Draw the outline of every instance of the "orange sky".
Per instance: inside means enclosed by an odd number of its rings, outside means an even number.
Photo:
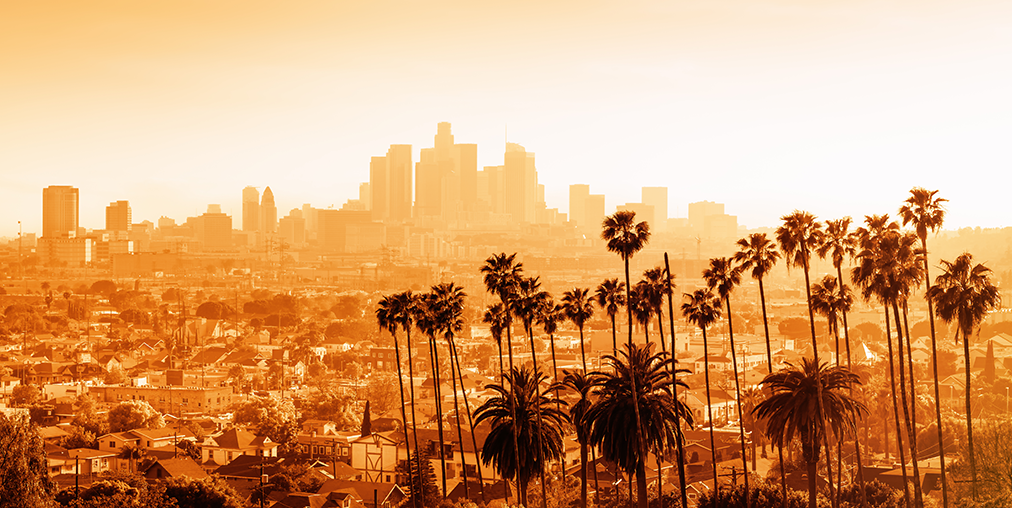
[[[806,1],[520,2],[185,1],[53,2],[0,1],[0,236],[15,234],[20,219],[28,232],[41,229],[41,187],[63,183],[80,187],[82,227],[103,228],[105,204],[128,198],[137,222],[167,215],[181,221],[215,203],[236,214],[242,186],[272,186],[282,213],[307,201],[317,207],[340,206],[368,177],[369,156],[382,154],[392,142],[431,147],[437,121],[452,121],[457,141],[479,143],[479,165],[502,164],[503,134],[534,152],[550,206],[567,209],[568,183],[590,183],[593,192],[607,192],[608,207],[639,199],[639,186],[668,185],[672,216],[684,216],[689,201],[718,200],[746,226],[772,225],[793,208],[805,208],[824,218],[893,212],[912,185],[937,188],[951,201],[948,226],[1010,226],[1000,204],[1007,176],[1012,128],[1012,3],[976,1]]]

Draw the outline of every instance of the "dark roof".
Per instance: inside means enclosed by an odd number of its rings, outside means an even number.
[[[276,473],[284,462],[284,458],[270,457],[263,457],[247,455],[240,455],[227,464],[221,466],[215,470],[216,475],[241,478],[260,478],[261,462],[263,465],[263,472],[268,475]]]
[[[195,479],[203,479],[209,475],[192,459],[188,457],[179,457],[177,458],[158,459],[144,471],[145,475],[154,468],[159,466],[166,471],[169,477],[175,478],[185,476]]]

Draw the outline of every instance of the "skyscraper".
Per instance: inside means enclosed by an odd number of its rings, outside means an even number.
[[[534,153],[527,152],[523,146],[515,143],[507,143],[504,158],[504,212],[511,216],[511,222],[518,224],[535,222],[535,216],[537,193],[537,177],[534,160]]]
[[[71,186],[50,186],[43,189],[43,238],[66,238],[75,237],[79,226],[79,190]]]
[[[650,225],[652,231],[659,232],[663,232],[667,230],[668,210],[668,189],[665,187],[643,187],[642,190],[641,202],[645,205],[653,206],[654,216],[654,222]]]
[[[255,232],[260,230],[260,198],[259,191],[254,187],[248,186],[242,190],[242,230],[246,232]]]
[[[370,165],[370,184],[372,216],[374,220],[403,222],[409,220],[412,216],[413,181],[412,174],[412,145],[391,145],[385,157],[372,157]]]
[[[110,232],[129,232],[132,228],[132,213],[128,201],[117,201],[111,203],[106,208],[106,222],[105,229]]]
[[[570,184],[569,203],[569,220],[578,227],[582,227],[586,226],[586,203],[590,190],[589,185],[585,184]]]
[[[262,224],[261,231],[266,234],[272,234],[276,232],[277,226],[277,210],[272,190],[268,185],[263,192],[260,210],[260,215]]]

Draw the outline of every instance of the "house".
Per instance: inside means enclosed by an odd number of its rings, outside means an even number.
[[[398,506],[403,500],[407,498],[407,494],[396,483],[335,480],[327,480],[320,488],[316,494],[329,495],[333,492],[340,492],[352,495],[354,500],[368,508],[392,508]]]
[[[208,476],[207,472],[203,469],[192,459],[188,457],[180,457],[176,458],[157,459],[144,470],[140,473],[148,480],[158,480],[170,478],[177,478],[185,476],[195,479],[202,479]]]
[[[202,444],[202,462],[222,465],[230,463],[237,457],[243,455],[262,457],[277,457],[279,444],[273,442],[266,436],[259,436],[250,432],[233,428],[206,438]]]
[[[390,483],[397,481],[396,474],[397,465],[400,461],[399,444],[403,442],[401,432],[378,432],[358,437],[351,441],[351,466],[365,474],[365,481]]]
[[[307,420],[302,426],[297,438],[300,453],[311,458],[316,457],[336,458],[350,463],[352,441],[360,437],[360,433],[355,431],[338,431],[334,422],[321,420]]]

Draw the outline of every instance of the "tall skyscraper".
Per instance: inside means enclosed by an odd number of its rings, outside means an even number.
[[[205,251],[227,251],[232,249],[232,217],[221,212],[220,205],[208,205],[207,212],[195,218],[194,223],[195,228],[194,232],[197,239]]]
[[[587,197],[584,215],[586,222],[586,228],[595,233],[595,235],[599,235],[600,231],[601,225],[605,217],[605,195],[601,194],[592,194]]]
[[[71,186],[50,186],[43,189],[43,238],[68,238],[76,236],[79,225],[79,190]]]
[[[455,151],[454,156],[455,168],[459,178],[459,196],[465,210],[469,211],[473,211],[477,198],[477,165],[478,149],[477,144],[454,144]]]
[[[117,201],[111,203],[106,208],[106,221],[105,230],[112,232],[129,232],[132,228],[132,213],[128,201]]]
[[[242,230],[246,232],[255,232],[260,230],[260,195],[256,187],[248,186],[242,190]]]
[[[590,194],[590,187],[586,184],[574,184],[570,185],[569,200],[569,220],[578,227],[582,227],[586,226],[586,207],[587,199]]]
[[[642,190],[641,202],[646,205],[652,206],[654,213],[654,222],[650,224],[651,230],[657,232],[663,232],[667,230],[668,210],[668,189],[665,187],[643,187]]]
[[[535,217],[537,193],[537,176],[534,159],[534,153],[529,153],[521,145],[514,143],[507,143],[504,158],[504,185],[505,213],[509,214],[513,223],[518,224],[535,222]]]
[[[385,157],[373,157],[370,164],[370,185],[372,212],[374,220],[384,220],[402,222],[409,220],[412,216],[413,181],[412,174],[412,145],[391,145]]]
[[[266,234],[272,234],[276,232],[277,228],[277,207],[276,207],[273,193],[268,185],[263,192],[260,210],[261,223],[262,223],[261,231]]]

